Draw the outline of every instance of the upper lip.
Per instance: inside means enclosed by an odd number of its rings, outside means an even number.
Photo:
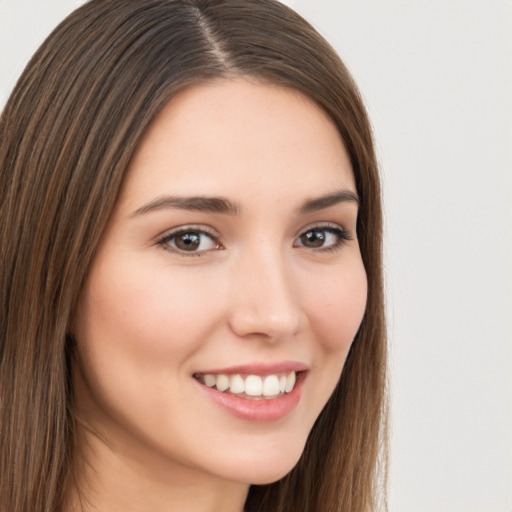
[[[280,361],[282,362],[270,363],[256,363],[237,365],[221,368],[215,368],[197,372],[204,375],[207,374],[241,374],[265,376],[274,374],[289,373],[293,371],[297,373],[303,371],[308,370],[309,366],[301,362],[293,361]]]

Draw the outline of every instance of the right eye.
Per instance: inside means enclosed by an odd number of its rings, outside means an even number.
[[[221,244],[211,235],[202,230],[186,228],[170,233],[161,238],[158,242],[163,248],[171,251],[185,254],[189,256],[195,255],[199,256],[203,252],[221,248]]]

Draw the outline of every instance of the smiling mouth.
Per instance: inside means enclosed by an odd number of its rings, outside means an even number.
[[[297,375],[303,372],[290,371],[292,372],[273,374],[264,376],[254,375],[248,375],[244,376],[240,374],[229,375],[225,374],[204,374],[198,373],[194,374],[194,378],[204,385],[222,393],[234,395],[243,398],[253,400],[266,400],[280,398],[293,390],[297,379]]]

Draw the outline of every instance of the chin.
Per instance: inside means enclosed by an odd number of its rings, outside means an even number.
[[[273,483],[279,480],[288,474],[297,464],[303,452],[304,445],[298,442],[297,445],[288,447],[282,446],[278,449],[267,450],[266,452],[258,453],[252,457],[248,454],[235,465],[238,467],[231,467],[232,473],[236,480],[253,485],[264,485]]]
[[[296,464],[292,464],[294,465],[288,466],[285,471],[284,469],[279,467],[280,471],[266,471],[261,474],[259,472],[249,483],[252,485],[266,485],[274,483],[278,481],[284,477],[294,468]]]

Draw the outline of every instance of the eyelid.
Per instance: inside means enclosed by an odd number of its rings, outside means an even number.
[[[301,247],[317,252],[330,252],[339,250],[344,246],[347,241],[353,240],[354,237],[351,232],[339,224],[330,222],[317,222],[302,229],[297,235],[295,239],[296,240],[300,239],[301,236],[309,232],[314,230],[331,232],[338,237],[337,243],[324,247],[313,248],[300,244],[295,247]],[[295,240],[293,245],[295,246]]]
[[[296,236],[296,238],[307,232],[315,229],[324,230],[330,230],[337,231],[341,232],[349,238],[347,239],[352,239],[353,237],[351,230],[347,229],[338,223],[326,221],[327,222],[315,222],[300,229]]]
[[[168,242],[174,238],[187,233],[194,232],[205,235],[211,238],[217,245],[222,246],[222,243],[220,242],[218,233],[208,226],[202,225],[195,225],[184,225],[168,230],[156,238],[155,244],[172,253],[187,257],[198,257],[208,252],[213,249],[197,251],[183,251],[168,244]]]

